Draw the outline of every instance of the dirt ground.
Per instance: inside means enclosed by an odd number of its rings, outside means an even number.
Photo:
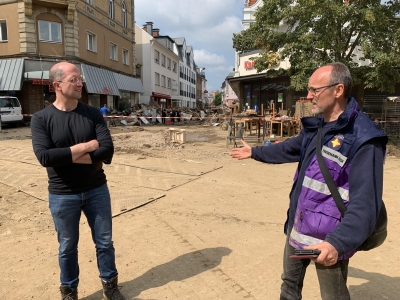
[[[111,128],[116,150],[112,165],[105,167],[116,213],[114,217],[113,230],[120,284],[127,299],[255,299],[266,300],[279,298],[284,240],[283,225],[285,220],[289,193],[296,164],[270,165],[249,160],[241,161],[231,159],[228,154],[233,145],[225,146],[227,132],[217,127],[190,125],[180,125],[175,128],[186,130],[186,144],[170,144],[165,126],[129,127]],[[46,199],[46,181],[44,169],[37,162],[31,150],[30,129],[26,127],[4,128],[0,135],[0,234],[1,240],[0,267],[4,275],[0,277],[0,294],[2,299],[59,299],[59,274],[56,235]],[[394,147],[389,153],[385,166],[384,196],[389,218],[389,235],[383,246],[371,251],[357,254],[350,261],[348,284],[352,298],[356,300],[375,299],[400,299],[400,237],[400,208],[398,200],[400,171],[400,152]],[[79,247],[80,274],[79,299],[101,299],[101,285],[98,274],[94,247],[84,215],[81,220],[81,233]],[[310,265],[306,278],[303,299],[321,299],[314,267]],[[251,145],[261,145],[255,137],[245,137]]]

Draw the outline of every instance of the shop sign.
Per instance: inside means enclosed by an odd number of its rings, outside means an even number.
[[[254,67],[255,63],[254,61],[245,61],[244,64],[244,68],[246,69],[250,69]]]
[[[50,80],[44,80],[36,79],[32,79],[32,84],[37,85],[48,85],[50,86],[51,82],[50,84]]]
[[[54,87],[51,83],[50,80],[33,79],[32,80],[32,84],[35,85],[48,85],[49,87],[49,92],[55,92]]]
[[[111,92],[113,91],[105,87],[103,89],[103,93],[110,95],[114,94]]]

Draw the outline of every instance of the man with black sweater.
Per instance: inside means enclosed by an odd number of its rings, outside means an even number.
[[[280,300],[301,300],[304,276],[311,259],[290,259],[296,248],[321,250],[319,256],[312,259],[315,263],[322,300],[351,299],[346,283],[348,271],[349,258],[355,254],[356,248],[364,242],[374,229],[382,204],[383,166],[387,137],[366,115],[359,110],[356,100],[349,95],[352,87],[352,79],[348,68],[341,63],[331,63],[316,70],[309,79],[307,97],[312,103],[314,113],[323,116],[302,118],[303,128],[299,135],[284,142],[269,146],[251,147],[242,140],[244,147],[232,149],[231,157],[241,159],[251,158],[258,161],[275,164],[293,162],[299,162],[289,197],[290,201],[284,230],[287,236],[284,254],[281,293]],[[329,190],[319,166],[316,155],[317,133],[320,127],[322,131],[321,140],[323,159],[347,209],[342,216]]]
[[[38,160],[47,170],[49,181],[49,206],[53,219],[59,243],[60,288],[61,294],[61,299],[78,299],[77,292],[79,278],[78,253],[77,249],[79,237],[79,223],[82,211],[86,216],[96,248],[97,263],[103,288],[104,299],[122,300],[126,298],[120,293],[118,285],[118,274],[115,263],[115,252],[112,239],[112,220],[110,195],[106,182],[106,177],[102,167],[103,163],[110,164],[114,153],[114,146],[104,118],[98,109],[78,101],[81,97],[83,84],[79,70],[75,65],[67,62],[61,62],[54,65],[50,71],[50,81],[54,87],[56,95],[54,103],[33,115],[31,120],[32,142],[34,152]]]

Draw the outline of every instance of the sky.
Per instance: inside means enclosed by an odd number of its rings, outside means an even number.
[[[141,27],[147,22],[153,22],[153,28],[159,28],[159,35],[167,35],[173,38],[184,37],[188,46],[192,46],[194,51],[194,59],[197,66],[205,68],[205,73],[207,81],[207,90],[210,92],[214,90],[221,90],[222,83],[234,67],[235,57],[235,51],[232,46],[232,41],[233,33],[239,33],[242,29],[241,23],[243,16],[244,0],[135,0],[135,20],[137,25]]]

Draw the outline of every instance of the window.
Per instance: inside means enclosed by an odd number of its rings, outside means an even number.
[[[38,21],[39,33],[39,40],[43,42],[57,43],[61,43],[62,42],[61,35],[61,24],[59,23],[44,21]]]
[[[173,72],[177,73],[175,72],[177,72],[177,67],[176,69],[177,66],[175,62],[172,62],[172,68]]]
[[[136,77],[139,77],[140,79],[141,75],[141,67],[140,66],[136,66]]]
[[[160,85],[160,74],[159,73],[155,73],[155,85]]]
[[[109,16],[111,19],[115,19],[115,5],[114,0],[109,0]]]
[[[123,49],[122,52],[122,60],[123,64],[128,65],[129,65],[129,51],[127,49]]]
[[[167,88],[171,88],[171,78],[167,78]]]
[[[161,77],[161,86],[164,87],[165,87],[165,80],[166,78],[163,74]]]
[[[165,67],[165,55],[162,54],[161,57],[161,65]]]
[[[159,53],[156,49],[155,51],[155,56],[154,61],[159,64]]]
[[[169,58],[167,58],[167,69],[171,69],[171,59]]]
[[[87,32],[87,50],[91,51],[96,52],[96,35],[90,32]]]
[[[6,41],[8,40],[7,33],[7,24],[5,20],[1,20],[3,21],[0,21],[0,41]]]
[[[123,27],[127,28],[127,11],[125,2],[122,2],[122,23]]]
[[[110,43],[110,59],[117,61],[118,57],[117,59],[117,45],[116,45],[112,43]]]

